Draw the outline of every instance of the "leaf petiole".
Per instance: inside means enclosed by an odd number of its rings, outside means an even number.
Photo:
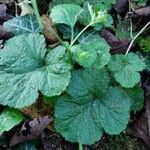
[[[75,28],[71,27],[71,44],[73,42],[74,34],[74,29]]]
[[[73,62],[69,46],[67,46],[64,42],[59,36],[55,30],[51,27],[51,25],[45,21],[44,22],[44,18],[43,20],[39,13],[36,0],[30,0],[32,1],[32,5],[34,10],[34,14],[35,14],[38,20],[41,30],[42,32],[43,28],[43,25],[47,26],[49,31],[50,32],[55,36],[60,43],[62,45],[66,48],[69,59],[71,64],[73,64]]]
[[[43,24],[40,19],[41,17],[39,13],[39,10],[37,5],[37,1],[35,0],[31,0],[34,11],[35,14],[37,18],[39,25],[41,29],[42,32],[43,28]]]
[[[138,37],[138,36],[142,34],[146,28],[150,25],[150,20],[137,34],[132,40],[126,52],[126,56],[128,54],[133,44]]]
[[[71,41],[70,47],[74,46],[73,45],[80,36],[93,24],[91,23],[90,23],[78,34],[72,42]]]
[[[71,64],[74,64],[71,54],[70,49],[70,47],[66,45],[62,39],[61,39],[57,33],[51,26],[50,24],[49,26],[49,23],[45,21],[40,17],[39,20],[40,18],[41,22],[47,26],[49,31],[50,32],[55,36],[60,43],[60,44],[66,48],[69,60]]]
[[[79,150],[83,150],[83,148],[82,144],[79,143]]]

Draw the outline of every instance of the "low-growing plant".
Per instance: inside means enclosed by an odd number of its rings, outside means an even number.
[[[143,97],[144,93],[138,84],[140,81],[140,72],[144,70],[146,66],[143,60],[136,53],[131,53],[111,55],[109,45],[99,34],[97,30],[104,27],[108,27],[112,25],[112,19],[108,12],[108,10],[115,1],[111,1],[103,2],[98,9],[95,1],[87,1],[82,3],[77,3],[79,1],[74,1],[70,4],[63,4],[64,1],[52,5],[51,8],[49,17],[52,21],[53,25],[57,26],[62,33],[64,38],[61,38],[49,25],[49,30],[54,34],[61,44],[51,50],[46,44],[44,36],[42,34],[42,30],[45,23],[39,15],[38,13],[36,1],[32,0],[33,7],[36,15],[32,14],[28,14],[24,16],[19,16],[4,23],[4,27],[9,31],[14,33],[16,36],[12,38],[5,43],[4,47],[0,52],[0,104],[19,109],[33,104],[37,99],[40,93],[44,96],[52,98],[55,96],[57,101],[54,108],[55,126],[56,131],[63,135],[67,141],[76,142],[83,144],[92,144],[100,139],[105,132],[111,135],[118,134],[125,129],[129,121],[131,111],[137,111],[141,109],[143,105]],[[6,131],[10,129],[10,127],[6,128],[0,131]],[[84,14],[88,10],[88,16]],[[83,25],[79,27],[79,23]],[[84,7],[81,8],[80,4]]]
[[[133,1],[136,5],[140,7],[145,6],[148,1],[149,0],[133,0]]]

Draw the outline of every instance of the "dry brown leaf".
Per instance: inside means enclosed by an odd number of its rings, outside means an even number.
[[[44,22],[44,24],[45,26],[43,31],[46,38],[48,42],[48,43],[53,44],[57,42],[58,41],[51,31],[50,28],[52,28],[56,31],[54,32],[57,32],[57,28],[52,26],[52,22],[48,16],[44,15],[43,14],[42,18]]]
[[[43,100],[39,98],[36,103],[28,107],[22,108],[24,109],[20,109],[22,112],[28,116],[33,119],[35,118],[39,118],[44,116],[47,115],[51,115],[53,112],[53,108],[52,110],[51,105],[45,104]]]
[[[10,146],[11,147],[23,142],[36,139],[40,137],[44,129],[48,127],[48,125],[54,120],[51,117],[47,116],[43,117],[42,117],[38,119],[39,118],[35,118],[35,119],[30,121],[26,121],[23,125],[20,131],[21,132],[16,133],[11,139],[9,144]]]

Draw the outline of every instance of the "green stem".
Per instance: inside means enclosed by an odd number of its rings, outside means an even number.
[[[134,38],[133,35],[133,29],[132,18],[130,18],[130,35],[132,39]]]
[[[134,38],[133,35],[133,29],[132,18],[130,17],[129,21],[130,19],[130,35],[132,39]],[[129,0],[128,0],[129,4],[129,13],[132,13],[133,12],[131,7],[132,7],[131,1]]]
[[[150,25],[150,20],[139,32],[132,40],[126,52],[126,54],[128,54],[133,44],[140,34],[142,34],[146,28]]]
[[[74,64],[71,54],[70,49],[63,41],[59,36],[55,30],[50,26],[52,25],[50,25],[45,21],[43,20],[39,13],[36,0],[31,0],[32,2],[33,7],[34,9],[34,13],[36,16],[38,20],[41,30],[43,30],[43,25],[44,23],[46,27],[47,25],[49,32],[51,32],[54,36],[54,37],[58,38],[57,39],[60,43],[62,45],[66,48],[71,65],[72,64]]]
[[[71,48],[76,41],[84,32],[85,31],[91,26],[91,23],[89,24],[77,35],[75,39],[71,42],[70,46]]]
[[[82,144],[79,144],[79,150],[83,150],[83,148]]]
[[[51,26],[52,25],[50,25],[45,21],[41,18],[40,17],[40,21],[47,26],[49,32],[51,32],[54,36],[54,37],[58,38],[57,39],[60,43],[62,45],[66,48],[69,59],[71,64],[73,65],[74,64],[71,53],[70,48],[70,47],[66,45],[62,39],[61,39],[57,33]]]
[[[73,42],[74,34],[74,29],[75,28],[71,27],[71,44]]]
[[[66,47],[66,45],[64,44],[63,40],[62,41],[58,34],[57,33],[51,26],[51,25],[50,25],[46,21],[44,21],[44,19],[42,19],[42,17],[40,15],[37,9],[36,10],[34,10],[34,13],[36,16],[41,25],[42,24],[42,29],[43,29],[43,24],[47,26],[49,31],[53,34],[62,45]],[[36,0],[32,0],[32,4],[33,4],[33,1],[35,2]],[[36,4],[36,8],[37,8],[37,4]],[[30,7],[29,5],[28,6]],[[33,6],[34,7],[35,5]],[[31,9],[33,9],[31,8]],[[34,8],[35,9],[35,8]]]
[[[35,14],[37,18],[39,25],[41,29],[42,32],[43,28],[43,25],[40,19],[41,17],[39,13],[38,4],[37,6],[37,1],[35,0],[31,0],[34,11]]]

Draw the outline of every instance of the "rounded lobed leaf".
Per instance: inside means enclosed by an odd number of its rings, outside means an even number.
[[[68,86],[67,91],[71,96],[76,97],[76,96],[79,97],[79,96],[81,97],[85,95],[97,95],[98,97],[103,96],[103,95],[107,90],[109,83],[109,76],[106,70],[107,69],[100,69],[102,70],[89,68],[87,69],[75,71],[72,74],[71,80]]]
[[[73,55],[74,60],[82,66],[85,67],[91,67],[95,61],[97,57],[97,55],[96,50],[95,52],[92,48],[91,50],[91,47],[81,44],[77,45],[74,45],[71,49],[71,51]]]
[[[73,55],[74,60],[82,66],[86,68],[90,68],[89,67],[100,69],[104,67],[109,61],[111,56],[109,52],[110,51],[110,47],[106,41],[100,37],[98,33],[94,31],[87,31],[78,39],[80,43],[81,44],[75,45],[73,46],[71,50],[71,51]]]
[[[111,134],[109,135],[118,134],[125,129],[127,125],[129,120],[130,104],[130,98],[123,90],[118,87],[109,87],[107,92],[105,96],[101,99],[101,103],[100,103],[94,106],[98,108],[94,110],[95,115],[96,119],[95,119],[97,123],[101,123],[106,133]],[[99,112],[99,116],[98,114]]]
[[[121,55],[117,54],[113,56],[112,57],[108,65],[108,67],[114,74],[114,78],[115,76],[116,81],[118,81],[121,85],[122,86],[126,88],[131,88],[135,86],[140,80],[140,76],[139,72],[145,69],[145,63],[141,60],[137,54],[131,53],[126,54],[128,55]]]
[[[55,126],[56,130],[62,134],[66,139],[72,142],[77,142],[83,144],[92,144],[100,139],[104,131],[110,134],[117,134],[121,132],[121,131],[125,129],[129,119],[130,103],[130,99],[125,92],[121,89],[117,87],[108,87],[109,79],[107,72],[103,69],[100,70],[96,69],[87,69],[83,70],[79,70],[72,73],[71,81],[67,89],[68,96],[62,96],[57,102],[55,108]]]
[[[64,57],[65,53],[65,49],[61,47],[56,48],[52,50],[48,53],[45,58],[46,52],[46,47],[45,40],[43,36],[38,34],[29,34],[27,35],[23,35],[10,39],[6,44],[3,50],[0,51],[0,104],[7,105],[11,107],[20,108],[31,105],[35,102],[39,95],[38,91],[41,91],[43,95],[49,96],[53,96],[58,95],[64,91],[69,83],[70,79],[70,71],[71,65],[66,62],[66,58]]]
[[[73,28],[77,20],[77,18],[82,11],[81,7],[77,5],[71,4],[62,4],[58,5],[52,8],[51,12],[50,17],[52,20],[54,24],[65,24],[71,26]]]

